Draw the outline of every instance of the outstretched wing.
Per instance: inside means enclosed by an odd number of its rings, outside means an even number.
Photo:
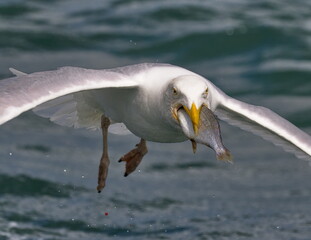
[[[232,125],[239,127],[244,130],[249,131],[260,136],[269,141],[284,148],[285,151],[293,152],[298,158],[306,158],[311,156],[311,137],[288,121],[278,115],[269,109],[259,106],[251,105],[232,98],[223,93],[221,90],[217,89],[217,104],[215,114],[221,119]]]
[[[109,70],[94,70],[72,67],[64,67],[57,70],[27,74],[17,71],[13,69],[13,73],[17,75],[16,77],[5,79],[0,81],[0,124],[2,124],[17,116],[22,113],[48,101],[73,93],[77,93],[86,90],[108,88],[135,88],[138,86],[137,82],[130,80],[130,76],[119,69]]]

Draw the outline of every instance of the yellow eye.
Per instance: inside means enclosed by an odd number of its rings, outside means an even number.
[[[173,95],[177,95],[178,93],[177,89],[174,87],[173,90]]]
[[[202,96],[203,98],[207,98],[208,92],[208,88],[205,88],[207,89],[203,92]]]

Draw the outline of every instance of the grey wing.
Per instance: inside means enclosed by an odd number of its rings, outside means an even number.
[[[217,104],[215,114],[221,119],[244,130],[249,131],[264,138],[264,139],[282,147],[286,151],[293,152],[297,157],[310,159],[311,153],[311,136],[301,130],[288,121],[269,109],[259,106],[251,105],[232,98],[228,96],[218,89],[217,90]]]
[[[61,103],[66,103],[66,101],[70,100],[70,94],[93,89],[112,88],[134,88],[138,87],[138,83],[130,79],[130,76],[119,71],[109,70],[94,70],[72,67],[65,67],[53,71],[39,72],[26,75],[20,72],[16,72],[17,76],[12,78],[5,79],[0,81],[0,124],[4,123],[24,112],[46,102],[60,97],[65,96],[58,101]]]

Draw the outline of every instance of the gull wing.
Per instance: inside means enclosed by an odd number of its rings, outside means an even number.
[[[70,94],[93,89],[114,88],[134,88],[138,87],[138,83],[132,80],[131,77],[135,72],[133,68],[128,70],[128,69],[119,68],[107,70],[95,70],[73,67],[65,67],[52,71],[38,72],[30,74],[25,74],[16,70],[10,70],[18,76],[6,79],[0,81],[0,125],[6,122],[22,113],[48,101]],[[65,98],[62,101],[69,99]]]
[[[25,73],[13,68],[9,68],[10,72],[16,76],[20,76],[27,75],[27,73]]]
[[[221,119],[244,130],[251,132],[264,138],[264,139],[282,147],[285,151],[292,152],[299,158],[306,158],[310,159],[311,153],[311,136],[307,134],[291,123],[269,109],[264,107],[248,104],[230,97],[225,94],[221,90],[217,89],[216,94],[217,94],[216,115]]]

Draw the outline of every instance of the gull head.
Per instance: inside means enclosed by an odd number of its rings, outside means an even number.
[[[200,114],[202,106],[204,105],[208,107],[209,89],[206,82],[204,78],[194,75],[187,75],[185,76],[180,76],[172,80],[168,86],[166,93],[166,102],[169,104],[171,116],[175,122],[179,123],[178,114],[178,110],[184,109],[189,116],[191,120],[195,134],[198,134],[199,125],[200,121]]]

